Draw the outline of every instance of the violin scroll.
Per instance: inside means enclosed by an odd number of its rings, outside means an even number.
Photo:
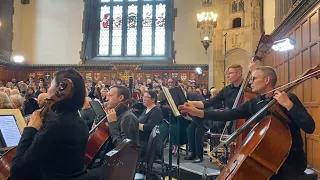
[[[73,95],[74,88],[73,87],[73,82],[70,80],[72,79],[64,78],[60,82],[56,92],[50,97],[46,99],[45,98],[46,103],[40,111],[41,111],[40,114],[41,117],[45,117],[47,113],[50,109],[54,109],[53,106],[54,104],[59,102],[65,99],[68,99],[72,97]]]

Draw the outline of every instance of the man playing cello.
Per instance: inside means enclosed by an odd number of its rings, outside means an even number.
[[[296,95],[291,93],[287,95],[285,92],[273,91],[277,81],[277,76],[275,70],[271,67],[263,66],[255,68],[255,63],[251,61],[249,68],[253,73],[250,82],[252,91],[264,96],[264,94],[271,91],[271,93],[266,94],[264,98],[269,99],[274,98],[281,106],[281,110],[287,115],[291,122],[292,123],[288,124],[292,139],[292,144],[290,152],[284,163],[282,165],[277,174],[271,177],[272,180],[278,179],[285,180],[290,179],[302,175],[307,166],[305,154],[303,148],[303,140],[300,132],[300,128],[305,132],[309,134],[313,133],[315,129],[315,124],[313,119],[307,111]],[[249,100],[240,106],[234,109],[225,111],[204,111],[198,109],[189,103],[179,106],[179,110],[184,113],[188,113],[193,116],[197,116],[206,119],[212,119],[218,121],[228,121],[251,117],[269,102],[264,100],[261,96],[258,96]],[[267,112],[262,115],[261,119],[267,115]],[[250,177],[249,173],[247,177]]]

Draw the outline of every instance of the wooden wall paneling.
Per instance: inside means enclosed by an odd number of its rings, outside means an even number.
[[[302,84],[303,88],[303,100],[306,106],[310,106],[309,105],[311,101],[311,81],[307,81]],[[311,67],[310,53],[310,49],[306,49],[306,50],[302,52],[302,71],[304,72]]]
[[[295,73],[296,77],[294,78],[296,78],[301,75],[303,71],[302,70],[302,58],[300,53],[296,56],[295,60],[296,60],[295,68],[296,66],[295,71]],[[302,102],[303,98],[303,86],[301,85],[297,87],[295,91],[296,95],[301,99]]]
[[[296,40],[295,38],[296,44],[295,48],[296,52],[299,52],[302,46],[301,47],[302,43],[301,30],[300,25],[295,31],[295,36]]]
[[[309,28],[310,24],[309,23],[310,21],[308,20],[309,18],[307,20],[303,22],[301,28],[302,26],[302,47],[304,48],[308,46],[310,41],[310,32]]]
[[[306,70],[320,63],[320,24],[319,12],[320,6],[319,0],[316,6],[299,21],[284,37],[290,37],[296,40],[296,46],[293,52],[290,52],[290,59],[288,63],[286,58],[282,59],[284,53],[272,52],[265,57],[264,61],[264,65],[274,66],[277,70],[279,81],[281,85],[290,74],[290,81],[294,80]],[[316,128],[314,134],[306,134],[302,132],[304,139],[307,156],[308,164],[320,174],[320,109],[320,80],[313,79],[303,83],[303,84],[297,87],[294,92],[303,103],[308,111],[312,116],[316,124]]]
[[[310,31],[311,41],[319,38],[319,15],[318,11],[316,11],[311,15],[310,20]]]

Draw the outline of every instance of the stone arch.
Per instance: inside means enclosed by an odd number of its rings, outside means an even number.
[[[226,68],[231,65],[234,64],[238,64],[242,66],[243,67],[243,71],[244,77],[248,70],[248,65],[252,58],[251,54],[246,50],[241,48],[236,48],[227,52],[226,57]]]

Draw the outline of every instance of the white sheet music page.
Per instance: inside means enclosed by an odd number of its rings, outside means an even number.
[[[7,147],[17,146],[21,137],[21,135],[14,116],[12,115],[0,115],[0,128],[3,135],[4,140],[7,145]]]
[[[172,97],[168,88],[163,86],[162,87],[163,91],[167,99],[167,101],[168,101],[171,108],[175,116],[177,117],[181,115],[180,112],[179,112],[177,107]]]

